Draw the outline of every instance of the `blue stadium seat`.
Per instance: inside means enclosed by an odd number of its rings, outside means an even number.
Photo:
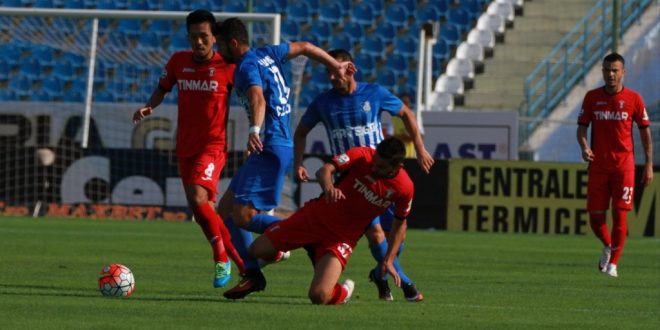
[[[182,9],[182,7],[179,1],[162,1],[164,2],[160,3],[160,10],[167,11],[181,11]]]
[[[284,20],[282,23],[281,28],[282,38],[283,38],[288,41],[290,41],[298,39],[299,31],[299,24],[292,20]]]
[[[46,91],[40,90],[36,90],[31,93],[30,98],[32,101],[43,102],[47,102],[51,101],[51,94],[47,93]]]
[[[427,1],[426,6],[432,7],[436,9],[439,14],[441,19],[446,20],[448,11],[449,11],[450,5],[450,0],[435,0],[431,1]]]
[[[32,92],[32,81],[28,77],[24,76],[15,76],[10,79],[9,84],[10,90],[12,90],[16,96],[18,98],[22,97],[27,96]]]
[[[36,0],[33,5],[34,7],[39,8],[54,8],[54,4],[53,0]],[[3,5],[6,6],[7,6],[6,1],[3,1]]]
[[[226,12],[247,12],[246,1],[242,1],[232,0],[234,1],[230,1],[224,2],[224,3],[221,9]]]
[[[16,64],[21,59],[22,53],[22,48],[17,45],[13,43],[7,43],[5,44],[0,44],[0,53],[2,54],[2,58],[9,62],[11,64]]]
[[[0,89],[0,101],[13,101],[17,100],[17,97],[14,91],[7,89]]]
[[[2,6],[9,7],[23,7],[22,1],[20,0],[3,0],[2,2]]]
[[[451,10],[448,12],[447,22],[457,27],[460,33],[464,33],[468,31],[471,27],[473,21],[470,17],[467,12],[460,8],[449,9]]]
[[[37,58],[27,58],[20,62],[19,70],[21,75],[33,80],[37,79],[41,79],[41,66]]]
[[[426,22],[436,22],[443,18],[440,11],[434,6],[426,5],[426,6],[418,8],[416,12],[416,20],[423,23]]]
[[[352,42],[355,43],[360,42],[363,38],[365,34],[363,26],[354,22],[347,22],[349,23],[345,24],[341,30],[344,34],[350,38],[351,38]]]
[[[308,33],[315,35],[320,42],[324,43],[328,41],[332,35],[333,31],[332,25],[328,22],[316,20],[317,21],[312,21],[311,26]]]
[[[172,31],[172,22],[165,20],[153,20],[150,25],[148,30],[156,33],[159,37],[160,38],[171,35]]]
[[[64,92],[62,96],[62,101],[67,102],[82,102],[84,99],[83,94],[73,90],[69,90],[69,91]]]
[[[392,70],[390,70],[387,68],[382,68],[377,71],[376,75],[376,79],[377,83],[390,90],[394,89],[395,88],[393,87],[397,85],[397,78],[395,74]]]
[[[395,38],[396,34],[397,34],[397,30],[396,26],[391,23],[387,21],[385,21],[378,23],[374,32],[378,35],[386,40],[391,40],[391,39]]]
[[[456,48],[460,42],[461,37],[460,36],[460,32],[458,28],[453,24],[449,23],[444,23],[440,28],[440,38],[444,40],[449,47]]]
[[[137,38],[141,30],[141,21],[133,19],[121,19],[123,20],[119,20],[119,23],[117,29],[122,32],[127,36],[133,38]]]
[[[396,3],[402,5],[407,11],[411,13],[415,11],[416,9],[416,0],[397,0]],[[432,2],[437,0],[433,0],[429,2]]]
[[[318,19],[322,21],[328,22],[334,24],[339,24],[343,19],[345,15],[344,12],[339,4],[334,2],[325,2],[319,9],[319,15]]]
[[[358,70],[358,73],[362,72],[364,77],[365,76],[371,75],[376,67],[376,61],[373,56],[363,53],[361,53],[354,57],[354,62]]]
[[[393,71],[397,75],[401,75],[405,74],[408,70],[408,62],[407,58],[402,55],[398,54],[390,54],[386,60],[385,65],[388,69]]]
[[[161,48],[161,44],[159,36],[154,32],[148,31],[146,32],[142,32],[139,37],[139,41],[137,45],[137,49],[138,48],[149,50],[155,50]]]
[[[310,19],[312,16],[316,16],[319,14],[320,2],[319,0],[305,0],[309,8]]]
[[[298,1],[291,5],[287,6],[287,20],[292,20],[299,24],[306,23],[310,21],[310,10],[309,6],[306,2],[302,1]]]
[[[385,14],[385,21],[393,25],[397,28],[402,28],[406,27],[408,23],[408,19],[411,14],[411,12],[407,10],[405,6],[397,2],[391,5],[386,9]]]
[[[99,91],[94,93],[94,97],[93,97],[95,102],[115,102],[116,99],[115,94],[109,91]]]
[[[84,4],[82,0],[68,0],[64,2],[64,8],[71,9],[83,9],[85,8]]]
[[[383,0],[362,0],[362,2],[367,4],[373,9],[376,16],[383,16],[384,6]]]
[[[394,44],[394,54],[400,54],[406,56],[412,56],[416,54],[418,45],[416,40],[407,36],[403,36],[395,39]]]
[[[362,47],[361,51],[369,55],[376,56],[382,56],[384,53],[385,44],[383,40],[379,36],[375,35],[369,35],[362,40]]]
[[[42,68],[52,68],[54,64],[54,51],[52,47],[42,45],[38,45],[33,48],[32,52],[32,56],[38,59]]]
[[[171,37],[171,41],[169,47],[169,51],[172,52],[186,50],[190,48],[190,45],[188,40],[186,36],[184,35],[177,34],[173,34]]]
[[[283,11],[278,6],[276,2],[270,1],[265,1],[263,2],[255,3],[253,9],[254,12],[261,13],[282,13]]]
[[[4,81],[8,80],[9,74],[11,70],[11,68],[8,62],[1,58],[0,59],[0,81]]]
[[[52,96],[61,94],[63,90],[62,81],[53,76],[45,78],[42,82],[42,90]]]
[[[491,1],[471,0],[461,0],[459,6],[460,8],[464,10],[470,19],[471,20],[476,20],[480,15],[483,11],[483,5]]]
[[[74,76],[74,72],[72,64],[67,60],[58,60],[54,65],[53,72],[53,76],[61,80],[65,81],[69,81],[73,80]]]
[[[146,1],[142,0],[129,0],[128,3],[128,9],[133,10],[147,10],[149,9],[148,4]]]
[[[339,35],[334,35],[330,40],[330,48],[333,49],[344,49],[350,52],[353,46],[353,45],[350,38],[343,34],[337,34]]]
[[[376,17],[374,10],[368,3],[362,2],[351,8],[351,12],[350,17],[351,21],[359,24],[366,28],[372,26]]]

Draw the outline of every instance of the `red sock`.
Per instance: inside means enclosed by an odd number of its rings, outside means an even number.
[[[328,303],[328,305],[340,304],[343,303],[343,302],[346,297],[348,293],[346,289],[341,285],[337,283],[334,287],[333,290],[331,299]]]
[[[234,262],[238,269],[240,274],[245,274],[246,270],[245,267],[244,262],[233,244],[231,239],[231,235],[228,229],[224,223],[223,219],[218,216],[219,220],[219,228],[225,247],[226,251],[229,256]]]
[[[199,224],[207,239],[210,243],[212,247],[214,260],[216,262],[227,262],[228,258],[223,241],[219,225],[220,219],[214,209],[208,203],[204,203],[193,208],[193,212],[195,216],[195,220]]]
[[[611,238],[608,229],[606,221],[605,213],[590,213],[590,225],[596,237],[600,239],[604,246],[611,246]]]
[[[617,264],[624,246],[624,244],[627,234],[627,210],[622,210],[614,209],[612,212],[613,223],[612,234],[612,250],[611,254],[610,263]]]

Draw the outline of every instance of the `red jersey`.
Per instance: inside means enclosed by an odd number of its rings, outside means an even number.
[[[650,121],[641,96],[633,90],[624,87],[619,93],[611,95],[606,92],[604,86],[590,91],[585,96],[581,111],[578,117],[578,125],[587,126],[592,123],[591,138],[591,148],[594,154],[594,159],[589,166],[608,171],[629,170],[634,170],[634,153],[632,123],[636,122],[638,127],[642,128],[650,126]]]
[[[191,50],[174,53],[168,62],[159,82],[159,88],[169,92],[176,83],[178,87],[178,109],[176,147],[177,157],[188,157],[196,154],[209,147],[226,151],[226,126],[229,104],[229,96],[233,82],[233,73],[236,65],[226,63],[219,53],[215,53],[211,60],[201,63],[194,61]]]
[[[393,178],[379,178],[372,175],[373,156],[377,151],[368,147],[356,147],[349,150],[345,153],[336,156],[331,160],[344,176],[334,185],[343,192],[346,198],[330,204],[322,197],[306,203],[300,211],[313,219],[328,232],[328,236],[342,237],[357,242],[373,219],[381,214],[394,202],[395,208],[395,217],[405,219],[410,211],[414,190],[414,186],[406,171],[402,167]]]

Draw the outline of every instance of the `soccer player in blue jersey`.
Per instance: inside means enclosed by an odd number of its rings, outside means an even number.
[[[341,154],[353,147],[366,146],[374,148],[384,139],[382,130],[381,113],[386,112],[401,118],[413,142],[417,156],[417,160],[422,169],[428,174],[435,160],[424,147],[423,141],[413,113],[400,99],[379,85],[356,81],[352,75],[348,80],[340,80],[333,72],[327,72],[333,88],[317,96],[308,107],[294,133],[294,167],[298,180],[307,181],[309,177],[307,171],[302,162],[308,134],[320,121],[325,127],[333,154]],[[382,262],[387,250],[387,243],[384,229],[389,230],[392,218],[391,211],[374,219],[365,233],[369,241],[370,249],[374,258],[378,263]],[[393,263],[401,279],[401,286],[408,301],[422,301],[423,296],[404,272],[397,258]],[[393,297],[387,282],[378,265],[369,272],[369,279],[375,283],[378,289],[380,299],[391,301]],[[341,49],[329,51],[331,56],[343,63],[352,63],[352,57],[348,51]]]
[[[249,155],[245,163],[234,176],[227,191],[223,196],[219,204],[219,212],[230,228],[232,240],[244,261],[246,270],[237,286],[225,292],[224,296],[229,299],[241,299],[251,292],[264,290],[266,281],[261,271],[257,260],[249,256],[247,252],[253,239],[250,232],[263,233],[268,226],[281,219],[259,212],[274,209],[279,202],[285,176],[291,167],[293,159],[293,144],[290,126],[290,117],[291,107],[289,101],[290,89],[284,76],[283,65],[286,61],[300,55],[304,55],[325,65],[339,81],[348,81],[347,77],[356,72],[353,63],[341,63],[321,49],[307,42],[295,42],[252,49],[249,45],[248,32],[243,22],[237,18],[230,18],[218,24],[217,39],[219,52],[225,60],[236,65],[234,76],[234,87],[240,103],[245,107],[250,123],[248,134],[247,150]]]

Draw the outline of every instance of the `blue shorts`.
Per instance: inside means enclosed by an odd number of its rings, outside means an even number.
[[[370,225],[370,227],[380,224],[382,228],[385,232],[389,232],[391,229],[392,224],[394,217],[394,205],[391,205],[388,209],[379,216],[373,219]]]
[[[244,205],[249,203],[259,210],[270,210],[275,208],[279,203],[284,183],[284,179],[287,173],[291,169],[293,161],[293,148],[282,146],[265,146],[263,151],[258,154],[255,153],[251,154],[232,179],[228,189],[234,193],[234,203]]]

